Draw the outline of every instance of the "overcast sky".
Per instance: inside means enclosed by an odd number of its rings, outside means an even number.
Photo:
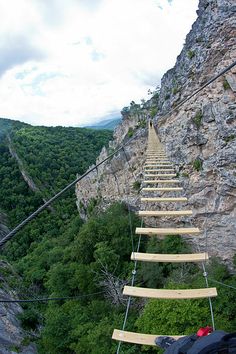
[[[175,64],[176,58],[182,48],[186,36],[196,18],[198,0],[4,0],[0,0],[0,116],[19,120],[36,125],[51,125],[76,126],[93,123],[111,116],[118,116],[121,109],[133,100],[138,103],[142,98],[146,99],[148,90],[158,85],[163,74]]]

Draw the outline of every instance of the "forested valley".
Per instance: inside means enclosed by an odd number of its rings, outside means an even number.
[[[29,341],[35,340],[40,354],[106,354],[115,352],[118,343],[111,340],[113,328],[122,328],[127,299],[121,296],[122,285],[130,283],[134,264],[129,260],[132,250],[131,233],[141,223],[137,216],[124,203],[115,203],[105,211],[99,211],[96,205],[90,206],[88,222],[81,221],[76,207],[74,190],[72,189],[18,233],[1,251],[1,259],[6,260],[14,267],[14,272],[6,275],[0,268],[0,273],[8,278],[8,282],[19,298],[26,299],[49,297],[72,297],[72,299],[35,302],[24,305],[24,312],[20,315],[21,325],[35,336],[29,336]],[[34,127],[23,123],[0,119],[0,211],[7,216],[7,227],[11,229],[47,200],[79,175],[85,172],[90,165],[94,163],[100,150],[112,137],[111,131],[76,128],[51,127]],[[132,331],[163,334],[169,333],[182,334],[194,333],[199,327],[211,324],[208,300],[169,301],[163,300],[152,300],[145,302],[138,299],[132,301],[126,329]],[[136,285],[149,287],[184,288],[203,287],[205,281],[200,268],[195,265],[168,264],[164,263],[157,266],[145,263],[137,266]],[[236,309],[234,305],[235,291],[218,285],[219,296],[213,301],[215,315],[216,327],[232,332],[236,325]],[[141,245],[141,251],[165,253],[188,253],[189,247],[180,236],[169,236],[162,240],[143,238]],[[209,265],[208,270],[214,280],[221,281],[230,286],[236,286],[236,277],[217,259],[213,259]],[[121,352],[126,354],[139,353],[157,353],[158,349],[122,344]],[[20,169],[24,169],[34,182],[36,189],[32,190],[23,179]],[[16,153],[19,161],[11,155],[10,149]],[[134,236],[134,248],[138,245]]]

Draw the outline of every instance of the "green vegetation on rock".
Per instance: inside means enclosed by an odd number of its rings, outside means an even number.
[[[194,169],[199,172],[200,171],[202,170],[202,160],[198,158],[194,160],[192,164]]]

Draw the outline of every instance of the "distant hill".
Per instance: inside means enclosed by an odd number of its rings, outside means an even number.
[[[93,125],[86,127],[89,128],[99,130],[114,130],[116,126],[120,123],[122,118],[120,117],[116,117],[118,118],[114,118],[99,122]]]

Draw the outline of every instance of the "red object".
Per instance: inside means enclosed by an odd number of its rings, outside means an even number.
[[[197,336],[200,337],[206,336],[211,333],[213,332],[213,328],[209,326],[205,326],[207,327],[201,327],[197,332]]]

